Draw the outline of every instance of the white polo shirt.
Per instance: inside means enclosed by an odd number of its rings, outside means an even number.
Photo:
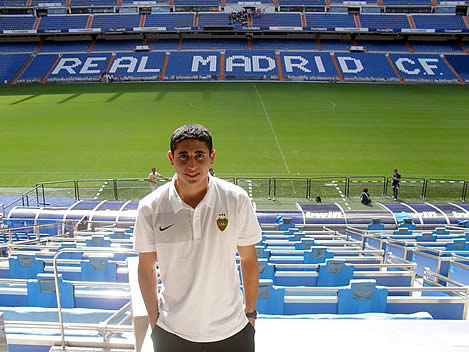
[[[243,329],[248,322],[244,312],[243,299],[235,258],[238,246],[254,245],[261,240],[261,230],[247,193],[241,188],[218,178],[209,176],[208,190],[205,196],[195,209],[184,203],[179,196],[174,185],[174,180],[160,187],[140,201],[134,233],[134,247],[137,252],[157,252],[162,289],[159,293],[159,318],[156,325],[185,339],[196,342],[210,342],[222,340],[234,335]]]

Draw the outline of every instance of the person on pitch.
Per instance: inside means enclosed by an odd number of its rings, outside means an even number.
[[[172,180],[140,200],[134,232],[134,248],[139,254],[138,274],[140,287],[152,329],[152,338],[155,352],[252,352],[256,349],[254,344],[256,309],[259,275],[255,244],[261,241],[261,230],[247,193],[239,187],[210,175],[209,170],[214,161],[216,153],[212,146],[212,137],[207,128],[197,124],[186,124],[175,130],[171,136],[168,158],[175,171]],[[240,281],[235,258],[239,253],[243,287],[243,294],[240,289]],[[157,289],[157,259],[162,289]]]

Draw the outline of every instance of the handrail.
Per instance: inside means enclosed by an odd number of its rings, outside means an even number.
[[[60,328],[61,344],[62,349],[65,350],[65,335],[63,319],[61,302],[60,289],[58,280],[58,276],[57,259],[61,254],[66,253],[82,253],[86,252],[95,253],[108,253],[133,254],[137,253],[133,250],[113,249],[108,248],[98,249],[78,249],[67,248],[59,250],[54,256],[53,259],[54,279],[55,281],[56,294]],[[104,326],[104,331],[106,329]]]
[[[391,178],[388,176],[374,175],[376,176],[353,176],[294,176],[290,177],[284,176],[268,176],[258,177],[242,176],[238,177],[230,176],[219,176],[223,179],[229,179],[239,186],[239,180],[268,180],[268,186],[266,184],[267,198],[275,200],[277,196],[278,181],[283,180],[296,180],[306,181],[306,186],[305,199],[311,199],[311,189],[316,186],[313,181],[331,179],[342,179],[345,184],[345,196],[350,197],[350,184],[354,179],[361,178],[378,178],[383,180],[378,182],[383,184],[383,196],[387,196],[388,185]],[[119,190],[118,183],[122,181],[146,181],[146,178],[125,178],[119,179],[106,178],[101,179],[51,181],[38,183],[36,186],[24,193],[16,200],[2,207],[6,210],[19,202],[23,202],[23,205],[29,206],[29,198],[34,191],[37,204],[46,204],[46,191],[44,186],[65,183],[73,183],[73,189],[76,201],[80,200],[80,190],[79,183],[90,182],[99,182],[103,181],[112,182],[114,186],[114,196],[117,201],[118,199]],[[416,177],[403,177],[401,181],[410,180],[418,180],[422,187],[420,195],[425,200],[428,186],[431,181],[440,181],[457,182],[462,184],[461,200],[464,201],[466,197],[469,182],[462,179],[443,179]]]

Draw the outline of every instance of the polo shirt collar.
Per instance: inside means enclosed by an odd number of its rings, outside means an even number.
[[[175,185],[176,175],[174,175],[171,181],[171,184],[169,190],[169,202],[172,208],[175,213],[183,209],[193,209],[192,207],[185,203],[181,198],[176,189]],[[209,181],[208,183],[207,192],[204,197],[201,201],[196,208],[203,206],[211,207],[213,196],[214,198],[214,184],[213,177],[208,172]]]

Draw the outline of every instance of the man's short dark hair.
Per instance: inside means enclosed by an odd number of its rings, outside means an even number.
[[[205,143],[210,153],[212,152],[213,145],[212,144],[212,136],[208,129],[203,126],[199,124],[185,124],[174,131],[171,136],[170,143],[170,150],[173,155],[177,144],[187,139],[194,139]]]

